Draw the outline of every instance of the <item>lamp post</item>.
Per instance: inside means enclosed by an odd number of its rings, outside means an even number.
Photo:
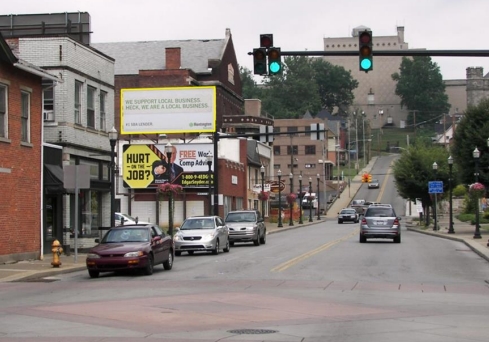
[[[340,198],[340,162],[339,153],[340,145],[338,144],[336,145],[335,146],[336,152],[337,174],[337,198]]]
[[[265,167],[262,165],[260,169],[261,175],[261,188],[262,196],[264,193],[264,179]],[[265,206],[264,204],[265,202],[262,198],[261,203],[261,214],[263,218],[265,214]]]
[[[455,233],[454,229],[453,216],[452,192],[452,177],[453,159],[451,155],[450,155],[448,159],[449,173],[449,227],[448,234],[453,234]]]
[[[172,191],[169,191],[168,208],[168,220],[169,228],[168,232],[171,238],[172,240],[173,238],[173,217],[172,213],[173,199],[173,195]],[[172,166],[171,164],[173,148],[172,144],[169,141],[165,146],[165,148],[164,148],[167,158],[168,165],[170,170],[171,170]],[[172,179],[172,174],[173,173],[169,172],[169,182],[171,185]]]
[[[475,232],[473,238],[476,239],[480,239],[481,237],[480,231],[479,206],[479,200],[477,197],[476,202],[475,223]],[[479,170],[479,162],[480,152],[476,147],[474,151],[473,152],[473,157],[475,161],[475,171],[474,175],[476,184],[478,182]]]
[[[292,215],[293,207],[293,203],[289,203],[289,226],[294,226]],[[293,194],[293,174],[291,173],[289,174],[290,186],[290,194]]]
[[[213,158],[213,156],[211,152],[209,151],[207,154],[206,158],[208,167],[208,199],[209,215],[212,215],[213,209],[212,210],[211,199],[211,169]]]
[[[319,188],[320,174],[315,175],[317,176],[317,220],[320,220],[320,203]]]
[[[312,180],[310,176],[309,178],[309,222],[313,222],[312,215]]]
[[[365,113],[366,112],[362,111],[362,131],[363,137],[362,141],[363,151],[363,166],[365,169],[366,163],[366,159],[365,142]]]
[[[358,174],[359,164],[359,153],[358,134],[358,122],[356,112],[353,112],[353,113],[355,117],[355,132],[356,138],[355,136],[356,141],[355,145],[356,153],[356,162],[355,166],[356,174]]]
[[[299,224],[303,224],[302,213],[302,199],[303,201],[302,192],[302,174],[300,174],[299,177],[299,205],[300,209]]]
[[[434,197],[435,197],[434,214],[434,226],[433,230],[436,231],[438,226],[437,219],[437,195],[435,192]],[[437,170],[438,166],[436,162],[434,162],[433,165],[433,169],[435,173],[435,181],[437,178]]]
[[[118,131],[113,127],[108,133],[109,140],[111,148],[111,152],[110,157],[111,160],[110,165],[110,177],[111,185],[110,190],[111,190],[110,194],[111,198],[110,207],[111,212],[110,223],[111,227],[115,227],[115,163],[115,148],[118,137]]]
[[[279,196],[279,201],[278,220],[278,227],[283,227],[281,213],[282,215],[282,211],[281,194],[281,170],[278,170],[277,173],[278,178]]]

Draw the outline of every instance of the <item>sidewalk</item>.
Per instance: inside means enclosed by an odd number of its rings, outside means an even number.
[[[29,260],[11,263],[0,264],[0,282],[33,281],[41,281],[48,282],[54,280],[57,275],[77,271],[86,270],[85,260],[87,255],[78,253],[76,263],[75,256],[72,252],[71,256],[60,255],[61,264],[58,268],[54,268],[51,264],[53,255],[49,254],[44,255],[42,260]],[[433,231],[431,227],[426,229],[417,225],[417,221],[413,221],[413,216],[404,216],[402,223],[408,230],[441,238],[445,238],[462,242],[487,261],[489,261],[489,247],[487,246],[489,237],[489,232],[485,231],[480,231],[482,239],[474,239],[475,226],[460,221],[454,218],[454,234],[448,234],[449,219],[447,214],[438,218],[438,224],[441,230]],[[341,195],[329,208],[325,215],[320,216],[320,220],[317,220],[317,215],[312,217],[312,222],[309,222],[309,214],[305,213],[302,225],[294,221],[293,226],[289,226],[289,222],[283,222],[283,227],[277,227],[277,223],[267,223],[267,234],[273,234],[291,229],[295,229],[326,221],[336,220],[338,212],[343,208],[348,207],[350,203],[362,185],[361,178],[363,171],[370,172],[377,158],[373,158],[369,164],[355,177],[350,181],[350,188],[346,188]]]

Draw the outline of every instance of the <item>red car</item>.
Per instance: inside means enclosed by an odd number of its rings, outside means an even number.
[[[104,236],[101,241],[95,240],[99,244],[92,248],[87,255],[86,263],[89,274],[91,278],[97,278],[101,272],[109,272],[133,269],[140,269],[147,275],[153,274],[154,265],[162,264],[165,270],[171,270],[173,265],[174,255],[174,245],[170,235],[165,234],[158,226],[145,224],[135,224],[111,228]]]

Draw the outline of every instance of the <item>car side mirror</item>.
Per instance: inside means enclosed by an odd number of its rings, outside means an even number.
[[[155,236],[153,239],[153,241],[157,242],[155,241],[160,241],[162,239],[161,236]]]
[[[98,238],[97,238],[93,241],[96,243],[100,243],[100,239]]]
[[[138,224],[138,217],[135,218],[135,223]]]

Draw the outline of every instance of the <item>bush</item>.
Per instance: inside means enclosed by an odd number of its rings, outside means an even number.
[[[457,197],[461,197],[466,195],[465,194],[467,193],[467,190],[465,186],[460,184],[461,185],[457,185],[453,190],[453,196]]]

